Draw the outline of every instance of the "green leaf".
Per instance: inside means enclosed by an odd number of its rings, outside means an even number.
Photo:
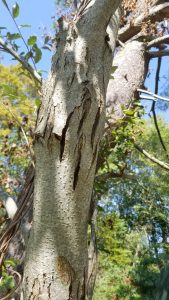
[[[49,36],[46,36],[44,42],[44,44],[47,44],[50,40]]]
[[[41,48],[36,47],[38,46],[36,44],[35,47],[33,49],[34,53],[35,51],[34,59],[35,63],[37,63],[41,60],[42,54],[42,53],[40,49]]]
[[[30,28],[32,26],[28,24],[22,24],[18,26],[21,28]]]
[[[5,266],[9,265],[15,267],[17,263],[15,260],[9,259],[10,260],[5,260],[4,262]]]
[[[17,2],[13,5],[12,10],[12,14],[13,18],[17,18],[19,14],[20,9],[18,3]]]
[[[119,66],[112,66],[111,73],[114,73],[118,67]]]
[[[127,115],[134,115],[134,111],[132,110],[123,110],[123,112]]]
[[[38,97],[35,101],[35,103],[37,107],[38,108],[39,108],[41,104],[41,101]]]
[[[7,29],[6,27],[1,27],[0,25],[0,30]]]
[[[19,38],[21,37],[19,33],[14,33],[12,34],[8,32],[7,34],[7,38],[10,40],[20,39]]]
[[[29,53],[28,51],[24,57],[24,59],[28,61],[29,59],[29,58],[33,57],[33,55],[32,51],[29,51]]]
[[[29,37],[27,42],[29,46],[31,46],[35,44],[36,44],[37,38],[36,36],[31,36]]]

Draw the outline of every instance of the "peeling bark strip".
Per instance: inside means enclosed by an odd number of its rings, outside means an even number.
[[[100,113],[101,115],[100,106],[97,111],[95,119],[93,124],[91,136],[91,143],[93,149],[93,146],[95,138],[96,131],[100,120]]]
[[[63,156],[65,144],[65,140],[67,131],[69,127],[69,123],[71,118],[73,114],[73,112],[71,112],[67,119],[66,124],[63,129],[61,138],[60,143],[60,161],[61,161]]]
[[[112,60],[112,54],[110,50],[110,46],[105,38],[108,23],[121,1],[113,0],[94,0],[87,6],[76,22],[68,23],[61,18],[59,22],[60,31],[57,37],[57,51],[53,57],[51,73],[43,88],[42,104],[39,113],[36,130],[35,150],[36,162],[33,224],[28,246],[23,285],[23,300],[39,299],[44,300],[84,300],[86,296],[87,266],[87,230],[89,209],[95,171],[98,145],[104,129],[106,91],[110,73]],[[114,51],[117,30],[119,22],[119,12],[116,16],[115,26],[112,32],[111,39]]]

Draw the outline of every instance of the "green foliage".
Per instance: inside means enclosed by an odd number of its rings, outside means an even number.
[[[11,9],[7,2],[8,1],[2,1],[14,22],[17,32],[9,32],[6,27],[0,27],[0,37],[8,44],[12,47],[14,51],[19,52],[19,50],[22,44],[23,44],[25,50],[18,54],[27,62],[34,64],[33,65],[36,70],[36,64],[41,60],[42,56],[42,52],[41,48],[51,50],[51,38],[49,35],[45,34],[44,39],[44,45],[40,48],[38,44],[38,39],[36,35],[31,36],[27,39],[27,43],[23,36],[21,28],[27,28],[32,26],[27,24],[18,25],[15,19],[19,16],[20,12],[20,8],[17,2],[13,5]]]
[[[168,263],[169,257],[169,245],[168,241],[169,223],[169,216],[168,179],[167,172],[157,165],[146,159],[138,152],[134,149],[133,142],[136,142],[153,155],[162,160],[167,160],[166,153],[161,150],[161,146],[158,140],[156,131],[153,124],[149,121],[145,121],[140,130],[140,120],[136,121],[137,126],[133,126],[133,120],[125,123],[125,120],[121,122],[117,131],[113,133],[116,143],[111,152],[106,151],[107,158],[104,168],[99,171],[98,179],[96,182],[96,191],[98,191],[99,205],[98,237],[99,255],[99,271],[96,286],[94,299],[130,299],[153,300],[162,267]],[[168,126],[161,118],[159,125],[168,149],[169,133]],[[118,173],[121,167],[123,170],[121,176],[112,178],[112,171]],[[126,119],[134,116],[132,110],[125,111]],[[107,175],[105,183],[105,174],[111,174],[111,176]],[[103,182],[101,179],[103,175]]]
[[[132,260],[132,255],[131,251],[127,249],[125,241],[125,237],[127,232],[127,228],[125,224],[124,220],[120,219],[116,213],[110,213],[112,214],[106,213],[108,214],[103,215],[99,218],[97,227],[98,245],[99,249],[104,252],[110,255],[110,259],[117,264],[121,265],[130,264]]]
[[[0,184],[2,188],[11,194],[14,194],[18,192],[18,188],[22,182],[23,173],[31,158],[32,140],[32,135],[36,114],[37,107],[36,103],[39,99],[37,91],[39,86],[35,86],[34,82],[26,76],[22,69],[18,66],[5,67],[1,65],[0,68],[0,140],[0,169],[1,173]]]
[[[4,262],[4,266],[2,266],[2,274],[0,282],[0,297],[5,296],[12,290],[14,289],[16,284],[15,281],[13,274],[13,270],[16,266],[16,262],[15,261],[11,259],[12,260],[5,260]]]
[[[18,3],[17,2],[13,5],[12,10],[12,14],[13,18],[17,18],[19,15],[20,9]]]

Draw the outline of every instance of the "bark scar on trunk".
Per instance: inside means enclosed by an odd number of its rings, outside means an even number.
[[[56,266],[56,271],[59,273],[62,284],[67,285],[71,285],[75,278],[75,272],[73,268],[67,259],[63,256],[59,256],[57,259]]]

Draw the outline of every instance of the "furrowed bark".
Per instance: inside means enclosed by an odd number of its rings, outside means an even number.
[[[59,300],[78,299],[85,299],[87,275],[87,235],[88,217],[99,143],[103,132],[105,116],[105,99],[112,58],[112,53],[107,40],[106,28],[112,14],[118,6],[120,1],[105,0],[105,1],[94,1],[93,6],[89,7],[80,19],[76,23],[68,24],[61,18],[60,23],[60,32],[57,38],[57,49],[53,59],[51,73],[47,81],[43,86],[43,97],[36,128],[35,151],[36,163],[33,224],[27,251],[23,288],[23,300],[40,299],[46,300],[51,299]]]

